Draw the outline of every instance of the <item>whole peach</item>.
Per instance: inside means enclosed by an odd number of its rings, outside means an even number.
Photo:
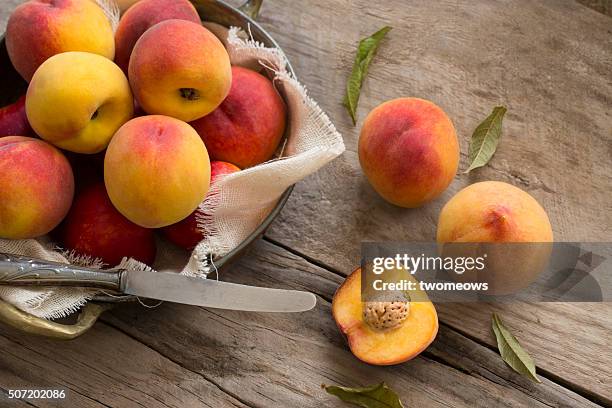
[[[41,140],[19,136],[0,137],[0,238],[17,239],[34,238],[48,233],[60,223],[70,208],[74,192],[74,182],[72,170],[67,160],[56,148]]]
[[[104,150],[119,127],[132,118],[134,106],[132,94],[127,79],[121,70],[111,61],[98,55],[84,52],[66,52],[52,57],[45,61],[36,72],[28,87],[26,102],[27,117],[32,127],[40,137],[63,149],[79,153],[93,154]]]
[[[6,35],[6,44],[9,56],[15,68],[25,80],[30,81],[38,67],[50,57],[57,54],[70,51],[80,51],[98,54],[112,60],[115,54],[114,37],[112,26],[104,11],[92,0],[30,0],[17,7],[10,16],[7,26]]]
[[[173,19],[164,21],[148,29],[139,39],[133,49],[128,69],[130,83],[139,104],[147,113],[165,115],[186,121],[193,121],[211,112],[218,107],[228,94],[231,84],[231,68],[228,53],[216,36],[201,25],[190,21]]]
[[[151,266],[155,258],[156,248],[155,239],[153,230],[141,227],[129,221],[116,210],[108,197],[103,183],[97,183],[89,186],[76,195],[74,202],[67,216],[59,229],[60,243],[64,248],[74,250],[79,254],[99,258],[108,265],[115,266],[119,264],[124,257],[130,257]]]
[[[126,74],[128,71],[129,61],[134,46],[143,33],[156,24],[169,19],[178,19],[190,21],[200,24],[200,18],[195,8],[191,2],[187,0],[142,0],[130,7],[122,17],[115,34],[115,62]]]
[[[360,134],[358,146],[359,160],[366,177],[377,192],[390,203],[403,207],[412,208],[417,207],[439,196],[450,184],[456,173],[459,160],[459,148],[454,126],[444,111],[432,102],[416,98],[399,98],[384,103],[372,110],[366,118]]]
[[[473,184],[459,191],[443,208],[439,217],[437,232],[437,239],[445,256],[461,257],[477,255],[486,256],[485,270],[471,271],[453,277],[460,281],[485,282],[489,285],[489,294],[507,294],[515,292],[525,287],[535,280],[547,265],[552,250],[553,232],[549,219],[544,209],[532,196],[519,188],[503,182],[487,181]]]
[[[128,122],[117,131],[106,151],[104,166],[104,179],[110,199],[119,212],[131,221],[145,228],[158,228],[173,224],[185,218],[195,210],[205,197],[210,184],[210,164],[206,147],[193,128],[186,123],[176,119],[159,115],[136,118]]]
[[[275,152],[283,136],[286,124],[286,110],[284,102],[269,79],[258,73],[248,69],[234,66],[232,70],[232,84],[229,94],[217,109],[199,120],[192,122],[192,126],[196,129],[207,147],[212,159],[230,162],[242,168],[247,168],[269,160]]]
[[[198,209],[185,218],[177,223],[163,228],[162,232],[167,239],[175,244],[188,250],[193,249],[198,243],[204,239],[204,235],[198,225],[197,215],[200,210]],[[240,171],[240,168],[230,163],[219,161],[211,161],[211,184],[213,184],[218,176],[224,174],[228,174]]]

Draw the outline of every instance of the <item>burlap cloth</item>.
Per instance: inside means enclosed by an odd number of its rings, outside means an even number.
[[[283,192],[290,186],[316,171],[344,151],[343,139],[326,115],[308,95],[305,89],[287,70],[287,60],[280,50],[268,48],[250,39],[237,28],[231,28],[225,42],[233,65],[252,67],[260,65],[274,81],[275,86],[283,96],[288,108],[288,136],[279,153],[280,158],[218,179],[201,205],[200,227],[206,232],[206,238],[198,245],[190,256],[182,255],[168,244],[160,241],[155,268],[173,269],[184,274],[206,277],[211,268],[209,254],[216,258],[226,254],[238,245],[256,229],[275,206]],[[98,292],[90,290],[65,288],[34,288],[0,287],[0,298],[33,315],[45,318],[56,318],[65,316],[77,310]],[[0,240],[0,252],[23,255],[59,262],[71,263],[99,268],[102,264],[97,260],[79,256],[62,250],[44,237],[36,240]],[[118,268],[149,269],[146,265],[131,259],[124,259]]]

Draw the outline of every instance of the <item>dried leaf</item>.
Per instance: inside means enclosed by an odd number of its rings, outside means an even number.
[[[502,358],[513,370],[535,382],[540,383],[541,381],[537,376],[534,362],[530,355],[524,350],[517,340],[503,324],[501,320],[497,314],[493,313],[492,318],[492,328],[497,340],[498,348]]]
[[[476,168],[482,167],[487,164],[494,154],[502,134],[502,121],[507,109],[501,106],[494,108],[492,112],[475,130],[472,135],[469,150],[469,155],[470,167],[464,172],[467,173]]]
[[[383,382],[369,387],[361,388],[354,388],[335,386],[327,386],[323,385],[323,387],[328,393],[336,396],[343,401],[365,408],[404,408],[397,394],[392,390]]]
[[[359,43],[357,53],[352,70],[351,74],[348,80],[345,98],[343,103],[347,108],[355,126],[356,122],[356,111],[362,85],[370,64],[382,39],[383,39],[391,27],[386,26],[372,35],[363,39]]]

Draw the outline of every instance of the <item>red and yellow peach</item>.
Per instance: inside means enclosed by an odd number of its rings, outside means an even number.
[[[40,137],[63,149],[78,153],[92,154],[104,150],[119,127],[132,118],[134,109],[133,98],[127,79],[119,67],[109,60],[98,55],[84,52],[66,52],[52,57],[45,61],[36,72],[29,85],[26,100],[26,110],[28,119],[32,127]]]
[[[231,68],[228,53],[216,36],[201,25],[190,21],[173,19],[164,21],[147,30],[136,43],[132,52],[129,65],[129,80],[138,103],[147,113],[170,116],[187,122],[198,119],[211,112],[218,107],[228,94],[231,84]]]
[[[35,238],[48,233],[60,223],[70,208],[74,192],[74,182],[72,170],[67,160],[56,148],[41,140],[19,136],[0,137],[0,237],[11,239]]]
[[[468,271],[461,275],[452,274],[457,281],[472,282],[487,282],[489,287],[488,294],[502,295],[516,292],[526,287],[537,279],[548,263],[552,249],[553,233],[549,219],[544,209],[532,196],[519,188],[503,182],[487,181],[473,184],[461,190],[443,207],[438,220],[437,239],[444,256],[465,257],[474,251],[487,257],[486,269],[479,271]],[[495,245],[503,242],[506,245]],[[465,243],[476,243],[471,245]]]
[[[57,54],[70,51],[80,51],[98,54],[112,60],[115,53],[114,36],[111,24],[104,11],[93,0],[30,0],[17,7],[11,15],[7,24],[6,37],[6,44],[9,56],[15,68],[27,82],[31,79],[38,67],[50,57]]]
[[[106,152],[104,166],[104,178],[108,194],[112,202],[121,214],[136,224],[146,228],[158,228],[173,224],[185,218],[194,211],[203,200],[208,191],[210,180],[210,164],[205,145],[193,128],[186,123],[176,119],[159,115],[153,115],[133,119],[120,128],[111,141]]]
[[[358,150],[360,164],[367,178],[375,190],[385,199],[391,203],[403,207],[412,208],[417,207],[439,196],[450,184],[456,173],[459,160],[459,147],[454,126],[445,112],[432,102],[416,98],[400,98],[383,103],[370,112],[365,120],[359,139]]]
[[[255,71],[240,67],[232,67],[232,86],[227,97],[215,111],[192,123],[206,145],[212,159],[229,162],[243,168],[247,168],[264,162],[272,158],[283,136],[286,124],[286,109],[283,101],[270,80]]]

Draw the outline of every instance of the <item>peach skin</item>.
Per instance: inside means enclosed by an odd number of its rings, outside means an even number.
[[[152,265],[155,258],[156,248],[154,230],[141,227],[129,221],[116,210],[108,197],[103,183],[99,182],[91,185],[77,193],[70,211],[58,230],[61,245],[65,249],[73,250],[80,255],[85,255],[100,259],[109,266],[117,266],[124,257],[133,258],[148,265]]]
[[[146,228],[158,228],[173,224],[189,216],[205,198],[210,182],[210,164],[206,148],[194,129],[186,123],[176,119],[159,115],[152,115],[133,119],[120,128],[111,141],[106,152],[104,164],[104,179],[109,197],[117,210],[134,223]]]
[[[38,69],[29,85],[26,100],[26,110],[28,119],[35,132],[42,138],[63,149],[79,153],[96,153],[105,149],[113,135],[119,127],[132,118],[134,106],[129,84],[124,74],[112,61],[95,54],[80,52],[67,52],[51,57]]]
[[[232,84],[229,94],[216,110],[202,118],[191,123],[202,138],[213,160],[219,160],[232,163],[242,168],[247,168],[264,162],[272,158],[283,136],[286,123],[286,109],[283,101],[270,80],[256,72],[245,68],[234,66],[232,70]]]
[[[359,161],[364,172],[371,185],[384,199],[397,206],[411,208],[418,207],[440,195],[452,181],[456,173],[459,160],[459,147],[454,126],[444,111],[432,102],[416,98],[399,98],[384,103],[372,110],[366,118],[361,131],[358,146]]]
[[[164,21],[150,28],[139,39],[133,49],[128,69],[130,83],[140,106],[148,113],[170,116],[188,122],[198,119],[211,112],[218,107],[228,94],[231,84],[231,66],[227,52],[217,37],[201,25],[189,21],[173,19]]]
[[[163,228],[162,233],[171,242],[187,250],[192,250],[198,243],[204,239],[204,234],[198,226],[197,212],[201,210],[197,209],[186,218],[175,224]],[[215,180],[219,175],[232,173],[240,171],[239,168],[230,163],[218,161],[211,161],[211,185],[214,184]]]
[[[486,181],[473,184],[463,189],[453,196],[446,204],[441,211],[438,222],[437,237],[438,242],[551,242],[553,238],[552,228],[546,213],[539,203],[530,195],[519,188],[504,182],[492,181]]]
[[[453,277],[461,281],[480,281],[489,283],[489,294],[499,295],[513,293],[527,286],[537,278],[547,264],[552,250],[553,232],[549,219],[545,211],[533,197],[519,188],[503,182],[486,181],[473,184],[459,191],[443,208],[439,217],[437,231],[437,240],[441,245],[441,249],[445,255],[465,256],[465,252],[473,250],[476,246],[464,245],[453,245],[453,243],[518,243],[523,245],[483,245],[481,251],[487,254],[486,270]]]
[[[111,23],[103,10],[92,0],[30,0],[17,7],[10,16],[7,26],[6,37],[6,44],[9,56],[15,68],[26,81],[30,81],[38,67],[49,58],[57,54],[70,51],[80,51],[94,53],[112,60],[115,54],[114,35]]]
[[[74,195],[74,182],[72,170],[66,158],[53,146],[41,140],[19,136],[0,137],[0,238],[17,239],[35,238],[48,233],[60,223],[69,210]]]
[[[131,54],[134,46],[143,33],[153,26],[163,21],[171,19],[178,19],[190,21],[200,24],[200,18],[195,8],[191,2],[187,0],[142,0],[132,6],[125,12],[120,21],[115,34],[115,63],[127,74]]]

